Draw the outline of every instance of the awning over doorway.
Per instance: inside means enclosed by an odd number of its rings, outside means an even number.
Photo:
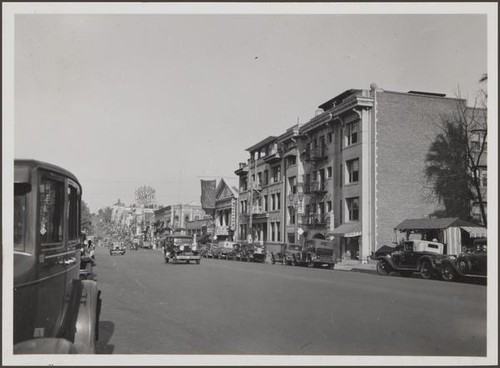
[[[336,228],[330,233],[331,235],[345,237],[345,238],[352,237],[361,236],[361,223],[357,222],[355,223],[346,223],[341,225]]]
[[[471,238],[486,238],[487,236],[487,229],[483,227],[475,227],[465,226],[461,226],[460,228],[468,232]]]

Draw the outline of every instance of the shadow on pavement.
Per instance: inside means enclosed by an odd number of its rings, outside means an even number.
[[[96,344],[96,354],[112,354],[114,350],[114,345],[108,344],[114,332],[115,328],[115,323],[108,321],[99,321],[99,338]]]

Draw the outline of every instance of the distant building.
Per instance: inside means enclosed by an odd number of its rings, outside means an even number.
[[[186,234],[187,228],[187,223],[190,221],[202,219],[206,217],[205,211],[202,209],[200,204],[180,204],[176,205],[170,205],[159,209],[154,212],[155,216],[155,235],[159,235],[167,233],[179,233]]]
[[[215,230],[214,234],[217,238],[217,240],[226,240],[231,241],[237,238],[238,195],[239,196],[237,185],[238,179],[236,178],[232,180],[228,178],[222,178],[219,183],[216,189],[215,214],[214,222]]]

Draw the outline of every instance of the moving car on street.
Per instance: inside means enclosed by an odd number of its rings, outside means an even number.
[[[178,263],[182,262],[189,263],[192,261],[196,263],[196,264],[200,264],[201,258],[196,245],[194,242],[193,237],[185,235],[168,235],[163,239],[164,257],[166,263]]]
[[[14,354],[68,354],[72,353],[89,354],[95,353],[95,345],[97,340],[101,299],[97,284],[94,280],[80,280],[80,250],[83,246],[83,236],[81,232],[81,202],[82,188],[76,177],[65,169],[43,162],[32,160],[14,160],[14,259],[13,324]]]
[[[115,241],[111,243],[110,250],[110,255],[118,254],[123,255],[126,253],[126,248],[123,243],[124,242]]]
[[[425,279],[435,278],[441,274],[440,267],[441,261],[448,257],[443,254],[444,245],[441,243],[423,240],[409,240],[404,242],[399,246],[394,248],[394,251],[378,257],[377,272],[381,275],[388,275],[392,272],[397,272],[404,277],[409,277],[415,273],[420,273],[420,276]]]

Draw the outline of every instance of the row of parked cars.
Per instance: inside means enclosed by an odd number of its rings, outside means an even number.
[[[209,243],[200,246],[200,253],[203,257],[208,258],[220,259],[235,260],[254,262],[264,262],[266,257],[266,253],[264,245],[257,243],[252,244],[232,242],[228,241],[217,243]]]
[[[438,242],[422,240],[411,240],[405,241],[395,247],[383,246],[375,254],[377,261],[377,272],[381,275],[388,275],[393,272],[397,272],[404,277],[409,277],[415,273],[419,273],[423,279],[440,278],[446,281],[452,281],[469,278],[482,278],[486,279],[487,273],[487,254],[486,239],[476,241],[471,249],[466,249],[458,255],[449,255],[443,254],[444,245]]]
[[[271,264],[295,265],[299,265],[311,267],[327,267],[333,269],[336,263],[337,259],[334,249],[333,242],[324,240],[315,239],[306,241],[305,245],[283,243],[279,245],[274,244],[272,250],[266,248],[265,244],[257,243],[239,243],[227,241],[216,243],[211,243],[201,246],[200,253],[203,257],[219,259],[235,260],[253,262],[264,262],[269,253]]]

